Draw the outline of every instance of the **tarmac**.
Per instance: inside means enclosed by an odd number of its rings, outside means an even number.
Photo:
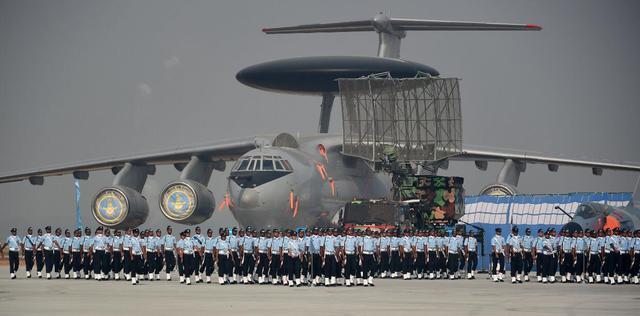
[[[134,287],[127,281],[108,281],[25,279],[23,270],[19,274],[19,279],[10,280],[5,265],[0,272],[0,315],[128,315],[132,314],[163,315],[214,313],[232,313],[236,315],[375,315],[410,315],[435,313],[444,315],[638,315],[640,310],[640,285],[540,284],[536,282],[518,284],[490,282],[485,274],[474,280],[414,280],[408,281],[393,279],[376,280],[376,287],[309,287],[293,288],[269,285],[241,285],[195,284],[188,286],[179,284],[175,278],[171,281],[143,281]]]

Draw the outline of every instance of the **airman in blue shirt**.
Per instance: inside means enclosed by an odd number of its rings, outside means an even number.
[[[145,246],[140,241],[145,237],[140,236],[140,232],[137,228],[132,231],[133,234],[130,239],[131,244],[130,253],[131,270],[130,270],[132,285],[139,284],[139,279],[137,276],[137,271],[141,270],[141,266],[145,260],[146,252]]]
[[[25,260],[26,268],[26,277],[31,279],[31,271],[34,265],[34,257],[36,249],[37,244],[36,237],[32,235],[33,231],[32,227],[28,227],[27,231],[27,235],[23,238],[22,243],[22,247]]]
[[[475,231],[468,231],[468,237],[465,239],[464,244],[465,251],[468,263],[467,264],[467,279],[475,279],[475,275],[477,267],[478,258],[477,257],[477,249],[478,243],[475,237]]]
[[[167,226],[166,230],[166,234],[162,238],[161,246],[165,261],[165,269],[167,282],[171,280],[171,273],[175,267],[176,262],[175,257],[174,251],[176,246],[176,238],[172,234],[172,226]]]
[[[263,284],[268,283],[269,265],[270,256],[271,238],[269,231],[261,230],[260,235],[257,246],[258,250],[258,260],[256,273],[258,276],[258,283]]]
[[[503,281],[503,277],[505,272],[504,255],[504,250],[505,242],[502,236],[502,230],[499,226],[498,228],[496,228],[494,237],[491,239],[492,253],[492,274],[494,282]]]
[[[216,257],[215,259],[218,264],[218,268],[219,284],[221,285],[229,283],[228,279],[230,279],[232,275],[233,258],[230,254],[230,248],[229,241],[227,238],[227,234],[228,234],[226,230],[220,230],[220,236],[217,240],[217,243],[215,249],[216,253]]]
[[[20,237],[17,234],[17,229],[12,227],[11,233],[6,239],[4,244],[0,248],[1,253],[5,247],[9,246],[9,256],[10,276],[11,280],[16,278],[16,274],[19,268],[20,245],[21,245]]]
[[[271,264],[270,271],[273,284],[278,284],[280,276],[280,269],[283,263],[283,240],[280,235],[280,233],[277,229],[273,231],[273,235],[269,249],[270,255],[270,260]]]
[[[214,269],[214,249],[216,245],[218,238],[213,236],[213,230],[208,228],[207,232],[207,236],[204,242],[204,263],[203,265],[205,269],[206,283],[211,283],[211,276]]]
[[[521,276],[522,271],[523,251],[523,246],[522,237],[518,233],[518,227],[514,226],[512,229],[512,233],[507,240],[507,243],[511,260],[511,279],[512,283],[522,283]]]

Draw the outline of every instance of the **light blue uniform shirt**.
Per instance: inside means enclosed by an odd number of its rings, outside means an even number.
[[[280,255],[280,252],[283,248],[284,242],[283,238],[279,237],[277,238],[273,237],[271,241],[271,254],[274,255]]]
[[[426,237],[420,236],[416,238],[416,244],[415,244],[417,253],[418,252],[424,252],[424,250],[426,243]]]
[[[496,235],[492,238],[491,243],[492,247],[496,247],[495,248],[496,253],[504,253],[504,248],[505,242],[503,237],[499,235]]]
[[[266,237],[259,237],[258,242],[258,249],[259,253],[267,253],[268,251],[268,249],[271,245],[271,239]]]
[[[408,253],[412,251],[411,238],[412,237],[406,236],[402,238],[401,239],[399,244],[403,246],[403,251],[406,253]]]
[[[357,249],[356,249],[358,245],[360,242],[358,241],[358,237],[352,236],[347,236],[344,241],[343,247],[346,254],[355,254]]]
[[[625,252],[625,253],[629,251],[629,240],[625,237],[620,237],[619,240],[619,249],[621,252]]]
[[[133,255],[142,255],[142,248],[141,239],[134,236],[131,236],[130,238],[131,246],[130,250]]]
[[[322,241],[322,237],[317,235],[312,235],[310,238],[309,251],[313,254],[319,254],[320,252],[320,248]]]
[[[105,250],[106,247],[105,238],[103,235],[95,235],[93,239],[94,239],[94,245],[93,243],[94,251]]]
[[[543,254],[546,255],[553,255],[554,252],[555,254],[555,249],[556,245],[555,241],[550,237],[549,238],[545,238],[543,244]]]
[[[52,250],[53,248],[53,237],[51,234],[47,233],[46,232],[43,236],[43,245],[45,250]]]
[[[393,236],[391,237],[390,238],[390,250],[393,251],[397,251],[399,250],[400,238],[396,237],[397,236]]]
[[[575,240],[574,247],[576,251],[576,253],[584,253],[584,252],[586,249],[586,237],[584,238],[576,238]]]
[[[44,240],[42,235],[41,237],[40,235],[35,237],[36,245],[37,249],[35,250],[41,250],[43,249],[43,245],[40,244],[43,243]]]
[[[308,238],[304,238],[302,239],[298,238],[298,249],[301,254],[303,254],[307,251],[306,250],[308,247],[307,242],[308,244]]]
[[[449,254],[456,254],[458,253],[458,249],[461,245],[459,244],[459,240],[455,236],[448,238],[448,250]]]
[[[205,240],[204,249],[205,247],[205,253],[213,253],[213,249],[214,249],[217,243],[218,239],[218,237],[207,237]]]
[[[34,236],[30,235],[26,235],[23,239],[22,244],[24,245],[24,249],[29,251],[34,250],[34,249],[37,245],[36,239]]]
[[[520,252],[522,249],[522,237],[518,235],[510,235],[508,239],[507,244],[512,247],[513,252]]]
[[[617,246],[617,241],[614,237],[616,236],[608,236],[606,237],[605,238],[605,243],[604,245],[605,253],[608,253],[615,250]]]
[[[588,242],[588,245],[590,254],[596,254],[600,253],[601,250],[600,245],[600,240],[599,242],[598,238],[589,238],[587,242]]]
[[[528,235],[524,235],[522,238],[522,246],[525,252],[531,252],[535,239],[533,236]]]
[[[62,237],[62,252],[66,253],[70,253],[69,250],[69,249],[71,246],[71,237]]]
[[[244,253],[249,254],[254,252],[254,238],[250,236],[243,236],[245,237],[241,237],[240,241],[239,241],[243,248]]]
[[[125,251],[130,251],[132,244],[132,240],[133,236],[129,235],[124,235],[122,243],[124,252]]]
[[[164,247],[165,251],[171,251],[174,249],[176,241],[176,238],[172,235],[164,235],[162,239],[162,244]]]
[[[362,239],[362,245],[361,243],[363,253],[366,254],[372,254],[375,252],[376,248],[376,243],[375,238],[373,238],[369,236],[364,236]]]
[[[82,242],[83,250],[84,252],[88,252],[91,247],[93,246],[93,242],[94,240],[92,236],[90,236],[84,235],[83,238]]]
[[[146,238],[146,242],[147,252],[156,252],[157,248],[157,238],[153,236]]]
[[[536,237],[534,244],[534,246],[536,249],[536,253],[538,253],[542,254],[543,252],[545,237]]]
[[[147,248],[147,238],[145,237],[138,237],[137,239],[140,246],[141,247]]]
[[[183,242],[182,247],[183,245],[183,254],[190,255],[194,253],[194,247],[197,247],[197,245],[193,240],[191,237],[186,237]]]
[[[179,249],[183,249],[184,247],[184,238],[183,240],[182,238],[178,240],[176,244],[176,248]]]
[[[62,236],[55,235],[52,237],[53,245],[53,249],[56,250],[60,250],[62,243],[64,237]]]
[[[75,237],[75,235],[72,239],[72,252],[80,252],[82,244],[82,237]]]
[[[192,243],[193,243],[195,247],[201,248],[203,247],[205,242],[205,238],[200,234],[196,234],[191,237]]]
[[[440,251],[444,251],[444,247],[447,245],[448,237],[436,237],[436,248]]]
[[[437,251],[437,238],[434,236],[428,236],[427,239],[427,243],[428,251]]]
[[[553,248],[552,250],[554,254],[557,253],[557,250],[560,245],[559,242],[560,241],[559,238],[552,236],[550,236],[549,239],[552,244],[553,244]]]
[[[228,239],[222,240],[224,239],[218,238],[216,245],[216,247],[215,247],[219,255],[228,255],[229,253],[229,243]]]
[[[10,252],[11,251],[19,251],[20,243],[20,237],[16,235],[9,235],[6,239],[6,244],[8,244]]]
[[[114,236],[113,237],[112,242],[111,246],[112,245],[114,251],[119,251],[120,249],[121,244],[122,246],[123,239],[122,237]]]
[[[380,250],[382,252],[387,252],[389,247],[390,247],[390,238],[386,236],[382,237],[381,236],[379,240]]]
[[[633,244],[632,242],[631,248],[633,248],[636,253],[640,251],[640,237],[634,237],[633,240]]]
[[[335,254],[336,244],[336,238],[333,236],[324,236],[322,246],[324,246],[324,250],[325,255],[333,255]]]
[[[468,251],[471,252],[477,252],[477,244],[478,246],[477,239],[474,237],[468,237],[465,241],[464,246],[468,247]]]
[[[305,236],[303,240],[304,246],[305,246],[304,251],[304,252],[308,253],[310,248],[311,240],[310,236]]]
[[[574,242],[572,237],[564,237],[563,235],[561,242],[561,248],[563,252],[568,253],[572,251],[573,246],[573,242]]]
[[[301,240],[297,239],[289,239],[288,244],[288,251],[291,257],[298,257],[300,254],[299,245],[301,242]]]
[[[227,237],[227,240],[229,245],[229,249],[232,251],[237,251],[238,245],[238,237],[233,235],[231,235]]]

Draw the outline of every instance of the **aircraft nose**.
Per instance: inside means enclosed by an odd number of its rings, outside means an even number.
[[[259,206],[260,199],[259,194],[259,192],[255,189],[247,188],[249,189],[242,189],[238,200],[239,202],[239,206],[243,208],[253,209]]]
[[[562,227],[562,231],[567,230],[571,233],[572,233],[575,231],[582,231],[583,229],[581,225],[575,222],[569,222]]]

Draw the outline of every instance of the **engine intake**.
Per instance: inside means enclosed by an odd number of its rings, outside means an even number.
[[[215,200],[212,192],[204,185],[195,181],[182,179],[168,184],[162,192],[159,203],[161,211],[170,220],[177,223],[190,225],[199,224],[205,221],[211,217],[215,208]]]
[[[144,223],[148,216],[148,204],[146,198],[140,193],[133,189],[119,185],[104,188],[97,193],[93,200],[92,207],[92,213],[97,222],[104,226],[116,229],[134,228]]]

